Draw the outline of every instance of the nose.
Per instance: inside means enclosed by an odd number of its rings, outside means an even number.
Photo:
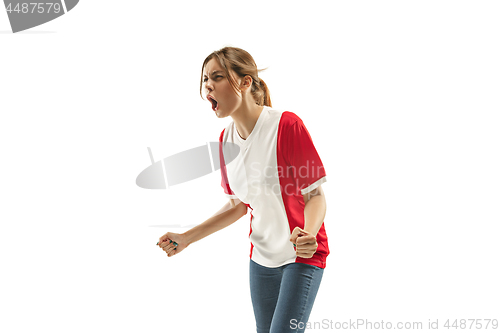
[[[211,82],[210,84],[210,80],[207,80],[205,84],[205,87],[209,94],[213,89],[213,86]]]

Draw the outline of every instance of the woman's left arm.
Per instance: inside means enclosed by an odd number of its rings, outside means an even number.
[[[305,222],[304,223],[304,230],[316,236],[324,220],[326,213],[326,202],[324,193],[320,185],[314,190],[310,192],[303,195],[304,201],[305,202],[304,215]]]
[[[318,188],[304,195],[303,195],[305,204],[304,213],[304,228],[295,227],[291,235],[290,240],[296,247],[296,253],[298,257],[311,258],[317,250],[318,244],[316,238],[316,236],[323,222],[326,212],[326,203],[324,194],[320,185]]]

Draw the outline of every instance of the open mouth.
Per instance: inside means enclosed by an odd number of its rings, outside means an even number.
[[[214,99],[211,97],[209,97],[210,102],[211,100],[212,105],[212,109],[215,111],[219,110],[218,109],[218,102]]]

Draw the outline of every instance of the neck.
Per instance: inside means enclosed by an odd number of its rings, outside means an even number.
[[[237,130],[240,137],[246,140],[252,131],[264,107],[258,105],[253,102],[251,105],[244,104],[237,110],[231,114],[231,118],[232,117]]]

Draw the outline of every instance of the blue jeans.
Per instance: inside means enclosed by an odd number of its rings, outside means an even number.
[[[291,263],[280,267],[272,268],[265,267],[256,263],[250,259],[250,285],[251,297],[256,321],[257,333],[261,333],[304,332],[323,274],[323,269],[315,266],[301,263]]]

